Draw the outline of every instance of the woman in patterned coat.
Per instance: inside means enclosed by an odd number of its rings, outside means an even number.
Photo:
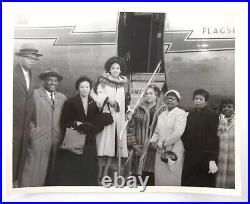
[[[167,109],[166,104],[160,102],[159,98],[160,96],[160,90],[157,86],[153,85],[149,85],[146,90],[143,102],[138,106],[133,115],[132,119],[129,124],[128,133],[128,145],[133,148],[134,152],[132,163],[132,175],[142,175],[143,177],[150,176],[147,185],[154,186],[154,178],[155,150],[148,146],[149,141],[154,132],[156,125],[158,117],[163,111]],[[140,158],[142,162],[140,162]]]
[[[218,174],[216,180],[216,187],[221,188],[235,188],[235,136],[234,113],[234,101],[231,99],[224,99],[221,103],[221,113],[219,118],[218,135],[220,142],[219,148],[218,167]]]

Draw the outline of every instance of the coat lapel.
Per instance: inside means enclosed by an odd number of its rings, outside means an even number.
[[[58,94],[60,93],[56,91],[54,97],[54,108],[57,106],[62,99],[62,96]]]
[[[92,114],[94,109],[96,106],[95,107],[93,99],[89,97],[88,100],[88,104],[87,117],[90,116],[92,115],[90,114]]]
[[[75,102],[76,110],[80,110],[78,112],[80,119],[81,117],[84,121],[85,120],[87,116],[86,115],[84,111],[83,105],[79,94],[78,96],[77,94]]]
[[[15,72],[14,76],[15,74],[18,78],[21,84],[21,85],[24,89],[27,94],[28,92],[27,87],[24,75],[21,67],[20,64],[17,64],[15,67]]]
[[[50,104],[51,108],[53,108],[53,104],[51,100],[49,98],[45,89],[43,88],[39,89],[42,91],[40,91],[40,95],[43,99],[44,98],[45,101]]]
[[[232,118],[232,120],[228,127],[228,131],[229,130],[233,127],[234,127],[234,121],[235,123],[234,118]]]

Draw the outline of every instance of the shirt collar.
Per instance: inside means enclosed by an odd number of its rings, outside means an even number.
[[[22,69],[24,73],[28,74],[30,72],[26,70],[21,66]]]
[[[52,93],[48,91],[45,89],[46,92],[50,99],[51,97],[51,93],[53,98],[53,100],[55,96],[55,92],[52,92]]]

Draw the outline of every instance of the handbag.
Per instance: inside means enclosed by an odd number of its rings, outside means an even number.
[[[170,151],[166,151],[162,153],[161,156],[161,161],[162,161],[166,163],[171,163],[171,165],[174,161],[174,164],[176,160],[177,162],[177,156],[174,152]]]
[[[102,107],[101,110],[99,118],[100,122],[102,126],[106,126],[110,125],[114,122],[113,117],[111,113],[110,107],[108,103],[107,102],[108,97],[107,97],[104,102]],[[104,108],[106,104],[107,104],[109,112],[103,112]]]
[[[177,160],[178,158],[176,154],[172,151],[168,150],[168,152],[165,147],[164,149],[166,150],[161,154],[161,161],[162,161],[169,164],[170,165],[174,164]],[[164,147],[164,145],[162,146]]]
[[[60,148],[62,149],[71,151],[77,154],[82,154],[83,152],[83,148],[85,144],[86,136],[86,134],[80,133],[74,129],[72,128],[67,128],[66,131],[64,139],[62,144]]]

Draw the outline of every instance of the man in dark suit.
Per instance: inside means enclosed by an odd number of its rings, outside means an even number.
[[[13,75],[13,152],[13,187],[18,187],[18,183],[22,172],[25,157],[27,149],[29,122],[31,118],[32,112],[32,94],[34,85],[32,71],[35,66],[37,62],[39,57],[43,55],[38,52],[38,50],[33,48],[35,46],[26,44],[21,47],[20,51],[14,54],[19,57],[18,63],[14,66]]]

